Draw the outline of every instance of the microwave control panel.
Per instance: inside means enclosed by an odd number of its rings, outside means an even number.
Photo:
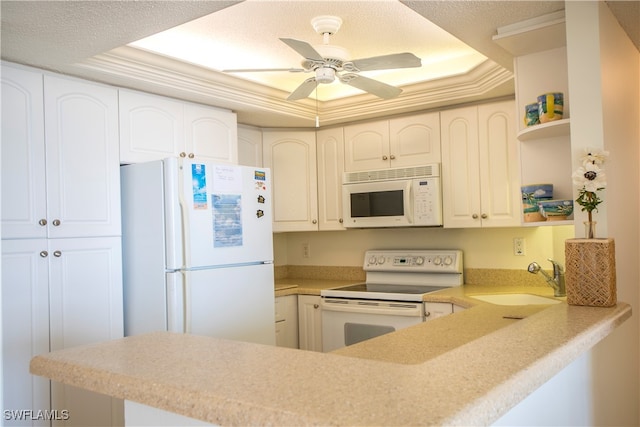
[[[421,179],[415,179],[412,181],[413,201],[413,225],[438,225],[442,224],[442,214],[440,182],[440,178],[425,178]]]

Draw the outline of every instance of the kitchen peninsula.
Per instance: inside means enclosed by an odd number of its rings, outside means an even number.
[[[502,306],[481,302],[471,297],[478,287],[465,286],[429,295],[435,301],[448,301],[468,307],[464,311],[392,333],[330,353],[321,353],[188,335],[159,332],[55,352],[35,357],[31,363],[31,372],[60,382],[95,391],[161,410],[219,425],[485,425],[493,422],[601,340],[631,316],[631,306],[622,302],[611,308],[577,307],[563,303],[545,306]],[[485,292],[496,291],[490,287],[482,287]]]

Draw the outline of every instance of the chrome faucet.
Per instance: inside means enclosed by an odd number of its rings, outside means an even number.
[[[529,264],[528,268],[528,272],[535,274],[539,272],[543,275],[548,283],[554,290],[554,297],[562,297],[566,296],[565,281],[564,272],[560,264],[555,261],[551,259],[547,259],[553,264],[553,270],[554,276],[552,277],[547,273],[543,270],[537,262],[533,262]]]

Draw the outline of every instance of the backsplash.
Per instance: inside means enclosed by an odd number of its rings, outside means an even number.
[[[521,287],[524,286],[541,287],[547,286],[543,277],[531,274],[525,270],[515,269],[483,269],[469,268],[464,270],[464,282],[468,285],[517,286]],[[287,265],[283,266],[275,266],[274,274],[276,280],[283,279],[303,279],[326,280],[350,280],[357,282],[365,280],[365,273],[361,267],[341,266],[332,266]]]

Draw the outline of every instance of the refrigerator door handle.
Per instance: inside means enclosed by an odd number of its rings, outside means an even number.
[[[168,273],[167,278],[167,323],[166,327],[169,332],[183,333],[187,333],[187,321],[190,317],[190,309],[187,296],[187,281],[186,272],[182,271],[176,271]]]
[[[178,158],[178,167],[179,171],[178,176],[178,197],[181,215],[182,239],[182,267],[192,266],[189,248],[191,247],[190,235],[189,231],[191,226],[190,223],[190,216],[188,211],[189,207],[188,202],[186,199],[187,195],[186,193],[187,189],[185,179],[185,173],[188,173],[184,169],[185,166],[182,158]]]

